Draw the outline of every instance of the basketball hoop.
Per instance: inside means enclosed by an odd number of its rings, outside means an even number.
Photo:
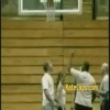
[[[47,22],[51,21],[55,21],[55,14],[56,6],[56,2],[59,0],[40,0],[44,3],[44,7],[46,11],[47,21]],[[49,3],[50,1],[51,3]],[[52,3],[52,2],[53,2],[54,3]]]
[[[52,8],[48,8],[47,11],[47,22],[51,21],[55,21],[55,8],[53,6]]]

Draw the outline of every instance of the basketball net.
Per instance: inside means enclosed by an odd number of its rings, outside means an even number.
[[[54,5],[50,7],[48,7],[47,2],[44,2],[44,6],[46,11],[47,20],[46,18],[47,22],[51,21],[55,21],[55,13],[56,5],[54,1]]]

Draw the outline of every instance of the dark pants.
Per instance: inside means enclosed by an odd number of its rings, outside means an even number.
[[[109,104],[109,100],[107,100],[104,105],[104,110],[109,110],[110,109]]]
[[[109,110],[109,100],[105,100],[107,101],[104,101],[102,105],[100,106],[100,110]]]
[[[92,110],[92,108],[90,107],[83,106],[78,104],[75,104],[75,110]]]
[[[62,110],[62,108],[60,107],[58,107],[58,110]],[[65,110],[66,110],[66,109],[65,108]]]
[[[58,110],[62,110],[62,108],[60,107],[58,107]]]
[[[101,110],[103,110],[103,106],[101,104],[100,109]]]

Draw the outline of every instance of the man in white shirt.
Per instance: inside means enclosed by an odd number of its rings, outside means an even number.
[[[88,71],[89,71],[89,64],[88,62],[84,62],[83,66],[82,67],[82,71],[75,69],[72,67],[72,58],[74,54],[74,52],[71,56],[69,68],[69,73],[71,73],[71,76],[72,74],[75,79],[76,79],[77,85],[82,85],[86,87],[93,86],[96,84],[95,80],[90,74]],[[92,110],[92,92],[94,91],[90,90],[77,90],[76,94],[75,103],[75,110]]]
[[[100,109],[103,110],[109,110],[109,67],[107,63],[103,63],[101,67],[102,75],[103,73],[103,78],[100,86],[100,90],[98,92],[100,96]]]
[[[54,110],[54,107],[56,107],[56,104],[54,100],[54,83],[51,75],[52,71],[52,64],[50,62],[46,62],[43,67],[45,73],[44,74],[42,78],[42,84],[43,96],[43,100],[42,104],[43,106],[43,110]]]

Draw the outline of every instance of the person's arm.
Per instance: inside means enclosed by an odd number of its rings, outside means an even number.
[[[74,91],[74,94],[73,103],[75,103],[76,96],[76,92],[78,91]]]
[[[71,68],[70,70],[70,74],[74,76],[75,78],[76,81],[77,79],[81,74],[81,71],[74,68]]]
[[[77,91],[74,91],[72,98],[73,96],[71,104],[71,110],[73,110],[75,108],[75,104],[76,94]]]
[[[94,90],[92,92],[92,104],[94,102],[97,97],[97,92],[98,91]]]
[[[56,95],[56,99],[58,102],[58,99],[61,94],[62,89],[63,87],[60,81],[57,87]]]
[[[109,81],[105,79],[103,79],[101,85],[103,89],[100,89],[98,92],[99,95],[103,97],[106,97],[108,95],[109,91]]]
[[[48,89],[44,89],[44,93],[47,99],[54,105],[55,105],[54,101],[50,95]]]
[[[54,98],[53,100],[50,94],[49,95],[48,87],[48,83],[46,79],[44,77],[42,80],[42,84],[45,96],[46,96],[47,100],[49,100],[55,107],[55,105]]]
[[[72,95],[71,108],[71,110],[73,110],[75,108],[75,104],[76,94],[77,91],[74,91]],[[76,84],[76,80],[75,79],[73,85],[76,86],[77,82]]]
[[[97,90],[92,90],[92,104],[94,102],[97,97]],[[94,78],[94,82],[92,86],[96,86],[96,82]]]
[[[70,71],[73,65],[73,62],[74,52],[73,52],[70,57],[69,65],[68,70],[70,74],[72,72]]]
[[[72,53],[70,58],[69,67],[68,69],[69,73],[75,77],[75,81],[77,78],[77,76],[78,78],[81,73],[81,71],[76,69],[72,67],[73,65],[73,61],[74,53]]]
[[[68,69],[69,73],[71,73],[71,69],[73,65],[73,58],[75,53],[74,51],[71,55],[69,64],[69,68]],[[74,96],[71,102],[73,106],[74,100],[75,102],[75,97]],[[75,93],[74,93],[73,96],[77,94]],[[76,85],[76,83],[73,84]],[[75,81],[75,78],[74,79]]]
[[[106,97],[109,92],[110,91],[103,91],[99,90],[98,93],[100,96],[105,97]]]
[[[75,105],[76,93],[78,91],[74,91],[73,97],[74,96],[72,100],[72,105],[75,106],[74,103]],[[77,82],[74,78],[74,82],[73,85],[76,86],[77,84]],[[82,71],[82,67],[80,67],[79,70]],[[72,108],[73,108],[73,107],[72,106]]]

